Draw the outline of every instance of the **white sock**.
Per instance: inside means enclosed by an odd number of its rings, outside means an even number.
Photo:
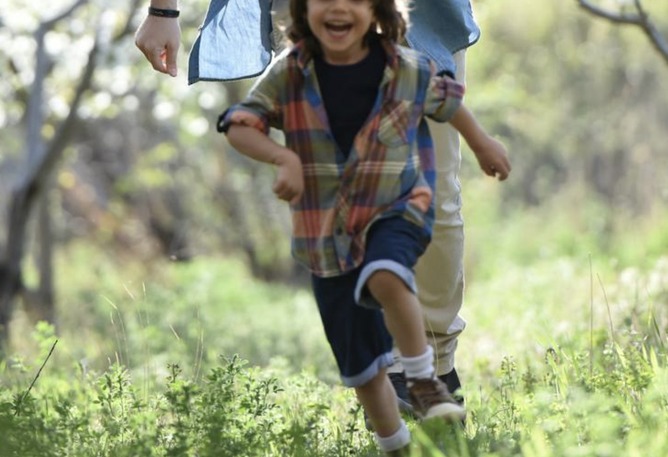
[[[432,377],[434,373],[433,360],[433,350],[431,346],[427,345],[427,349],[422,355],[415,357],[407,357],[401,356],[400,358],[406,374],[406,378],[423,379]]]
[[[408,429],[404,420],[402,419],[398,430],[393,434],[387,437],[381,437],[377,434],[375,434],[375,438],[379,446],[383,452],[391,452],[402,448],[406,446],[410,443],[411,439],[410,431]]]

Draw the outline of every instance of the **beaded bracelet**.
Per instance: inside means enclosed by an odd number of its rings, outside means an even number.
[[[168,9],[163,9],[159,8],[149,7],[148,10],[148,14],[154,16],[168,18],[178,18],[180,14],[180,10]]]

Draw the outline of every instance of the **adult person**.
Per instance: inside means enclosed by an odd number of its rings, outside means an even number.
[[[464,280],[464,225],[462,215],[461,187],[458,177],[461,159],[459,134],[449,124],[436,126],[432,125],[436,154],[436,210],[431,243],[416,265],[416,280],[429,343],[434,349],[436,375],[447,385],[450,392],[457,394],[461,384],[455,365],[456,341],[467,324],[459,315],[463,302]],[[272,51],[278,44],[275,33],[285,13],[287,0],[212,0],[204,22],[190,55],[188,83],[206,80],[234,80],[261,74],[271,61]],[[460,83],[465,83],[465,50],[479,40],[480,32],[473,15],[471,3],[467,0],[414,0],[409,9],[410,26],[405,39],[409,46],[425,53],[436,63],[439,73],[452,73]],[[173,76],[177,75],[176,59],[180,42],[180,30],[177,18],[148,14],[136,32],[136,45],[144,54],[155,70]],[[402,407],[410,411],[403,367],[397,357],[397,363],[388,370]],[[163,10],[176,10],[178,0],[151,0],[151,7]],[[462,403],[464,397],[455,395]]]

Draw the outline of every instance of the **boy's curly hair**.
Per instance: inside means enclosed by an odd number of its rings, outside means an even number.
[[[372,26],[367,35],[367,42],[369,34],[378,33],[383,38],[392,42],[397,43],[402,42],[408,25],[405,17],[406,7],[403,0],[366,0],[371,3],[376,22]],[[314,54],[318,54],[322,51],[316,38],[311,31],[307,21],[307,0],[290,0],[290,12],[292,23],[287,32],[290,40],[294,43],[304,40],[307,50]]]

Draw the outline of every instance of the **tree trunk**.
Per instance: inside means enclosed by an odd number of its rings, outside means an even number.
[[[0,263],[0,357],[4,353],[9,336],[9,323],[12,315],[15,297],[23,288],[21,270],[21,261],[23,254],[25,227],[27,223],[31,205],[36,193],[36,186],[27,185],[14,191],[10,200],[9,223],[7,242],[4,259]]]
[[[74,13],[87,0],[77,0],[72,6],[52,19],[41,23],[35,35],[37,45],[35,77],[32,86],[26,119],[28,123],[27,154],[28,160],[26,172],[12,192],[8,221],[7,242],[3,256],[0,260],[0,359],[4,356],[9,338],[9,325],[12,315],[16,296],[20,293],[28,296],[22,281],[22,268],[27,224],[34,204],[47,186],[51,172],[59,161],[71,135],[77,116],[77,111],[84,93],[90,86],[95,67],[96,56],[99,48],[97,38],[89,54],[87,65],[77,87],[68,115],[56,131],[54,138],[45,149],[39,133],[43,124],[42,101],[47,70],[44,38],[47,32],[51,30],[58,22]],[[51,265],[41,273],[50,274]],[[49,282],[45,291],[53,287]]]

